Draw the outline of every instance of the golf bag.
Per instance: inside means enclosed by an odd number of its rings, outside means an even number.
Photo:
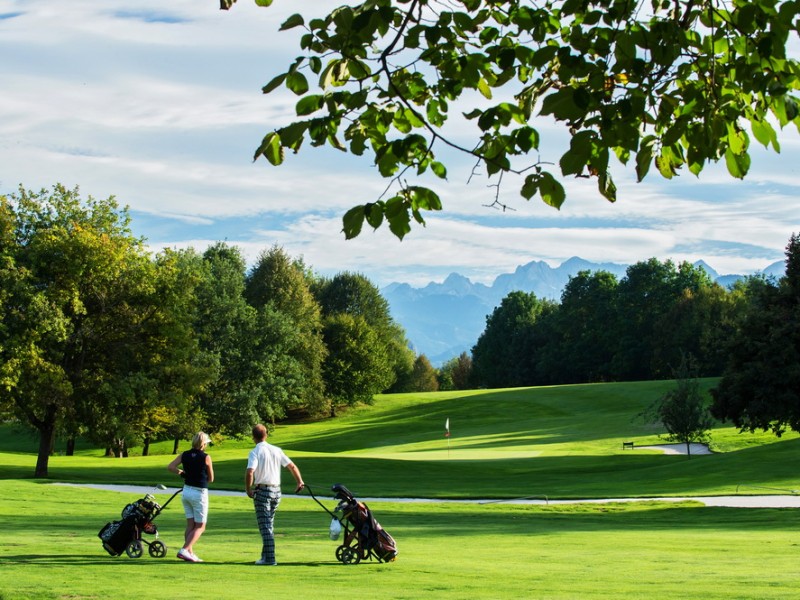
[[[390,562],[395,560],[398,553],[396,542],[389,533],[385,531],[375,518],[366,504],[357,500],[347,488],[340,484],[336,484],[331,487],[335,497],[339,502],[333,513],[320,503],[309,488],[311,494],[315,501],[335,519],[341,523],[344,533],[343,543],[336,549],[336,559],[345,564],[356,564],[365,559],[375,558],[380,562]],[[336,513],[342,513],[339,517]]]
[[[163,558],[167,552],[166,545],[158,539],[158,530],[154,520],[182,489],[178,489],[162,507],[158,504],[153,496],[149,494],[138,500],[125,506],[122,511],[120,520],[107,523],[98,533],[104,549],[112,556],[120,556],[123,552],[132,558],[142,557],[145,544],[150,556],[156,558]],[[156,540],[151,542],[142,538],[143,533],[156,536]]]

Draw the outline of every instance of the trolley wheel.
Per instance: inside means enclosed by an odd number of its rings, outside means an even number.
[[[357,564],[361,561],[361,557],[357,549],[347,546],[342,548],[340,561],[344,564]]]
[[[143,546],[141,540],[134,540],[127,546],[126,551],[127,555],[131,558],[140,558],[143,554]]]
[[[153,541],[149,546],[148,551],[150,556],[154,558],[161,558],[165,557],[167,553],[167,549],[164,543],[160,541]]]

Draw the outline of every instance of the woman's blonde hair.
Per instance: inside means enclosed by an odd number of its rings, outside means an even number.
[[[196,450],[202,450],[210,442],[210,438],[205,432],[201,431],[194,435],[192,442],[192,448]]]

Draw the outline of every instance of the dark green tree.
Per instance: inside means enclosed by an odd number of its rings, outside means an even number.
[[[401,238],[411,230],[411,220],[424,224],[424,212],[443,208],[426,175],[446,179],[448,153],[462,152],[499,181],[512,179],[526,200],[536,196],[556,208],[566,199],[561,177],[592,177],[600,195],[614,202],[617,190],[609,171],[614,157],[643,180],[653,168],[669,180],[685,168],[697,176],[709,162],[723,161],[732,177],[742,178],[749,172],[751,137],[767,148],[780,149],[774,125],[800,124],[797,93],[800,82],[800,64],[786,49],[797,42],[797,2],[772,0],[630,2],[617,0],[547,2],[468,0],[368,0],[351,6],[343,5],[316,19],[294,14],[283,23],[281,30],[299,29],[300,56],[262,88],[265,94],[284,86],[298,96],[295,121],[275,125],[254,153],[275,165],[283,163],[287,149],[296,153],[307,140],[313,147],[326,145],[359,156],[370,155],[381,175],[393,181],[385,194],[354,207],[343,217],[346,237],[358,236],[365,222],[375,229],[386,220],[392,232]],[[569,137],[569,147],[561,157],[546,155],[548,128],[540,125],[553,119]],[[451,135],[465,126],[473,126],[472,141]],[[220,0],[221,9],[228,9],[236,0]],[[255,0],[258,5],[269,6],[273,0]]]
[[[612,366],[614,378],[620,380],[662,379],[672,373],[671,366],[679,363],[682,346],[687,339],[695,337],[696,332],[684,333],[674,321],[676,304],[711,283],[706,272],[687,263],[680,263],[677,268],[671,260],[662,261],[653,258],[630,266],[617,289],[617,321],[619,343]]]
[[[611,361],[617,349],[619,337],[616,304],[618,282],[614,275],[606,271],[593,272],[581,271],[569,280],[562,293],[560,306],[556,320],[556,338],[553,345],[555,349],[548,362],[555,383],[574,383],[603,381],[609,379],[611,372]]]
[[[515,291],[508,294],[487,318],[486,328],[472,349],[472,366],[473,378],[477,385],[491,388],[527,386],[537,384],[538,361],[541,360],[547,335],[537,331],[537,326],[549,315],[557,310],[557,305],[551,301],[538,299],[533,293]]]
[[[675,373],[676,387],[670,390],[648,407],[643,414],[645,420],[663,425],[667,432],[665,437],[669,441],[686,444],[687,456],[691,457],[691,444],[709,441],[709,432],[714,423],[706,399],[702,393],[696,373],[691,365],[692,359],[684,354]]]
[[[800,237],[793,233],[786,248],[786,275],[775,285],[767,280],[755,281],[750,292],[751,301],[740,329],[731,344],[728,364],[719,385],[712,391],[713,400],[712,411],[716,418],[733,423],[742,430],[772,430],[778,437],[788,429],[800,432],[800,292]]]
[[[411,374],[400,386],[394,386],[400,392],[424,392],[437,391],[439,388],[436,369],[434,369],[429,360],[424,353],[416,357]]]
[[[261,345],[255,342],[257,310],[248,304],[244,296],[246,273],[246,263],[239,249],[223,243],[217,243],[208,248],[201,257],[205,275],[197,290],[197,320],[195,324],[201,347],[216,359],[219,375],[200,397],[199,401],[208,421],[210,430],[236,436],[246,431],[259,420],[256,408],[258,398],[263,396],[256,374],[261,371],[253,366],[258,362],[255,351]]]
[[[374,395],[386,389],[394,377],[386,352],[386,347],[379,338],[375,330],[367,324],[363,316],[337,313],[325,317],[324,339],[329,353],[324,364],[324,373],[326,384],[326,390],[331,399],[330,415],[335,417],[337,405],[353,406],[358,403],[372,404]]]
[[[324,412],[327,408],[324,395],[323,364],[327,353],[322,334],[323,327],[320,307],[311,291],[304,263],[290,258],[282,248],[275,246],[260,255],[246,279],[245,296],[258,313],[252,339],[257,351],[252,360],[253,368],[260,373],[261,383],[257,385],[261,397],[257,400],[261,419],[282,418],[290,409],[313,414]]]
[[[386,391],[399,391],[396,385],[402,386],[412,374],[415,357],[410,347],[404,331],[391,315],[389,304],[381,294],[377,286],[361,273],[341,272],[330,278],[319,278],[312,287],[325,317],[341,314],[345,314],[361,318],[363,325],[372,329],[379,343],[383,345],[381,353],[385,358],[392,375],[386,387],[374,391],[378,393]]]

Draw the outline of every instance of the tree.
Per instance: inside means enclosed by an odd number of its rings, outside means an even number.
[[[474,379],[477,384],[491,388],[524,386],[537,384],[537,363],[541,358],[543,342],[548,337],[536,329],[542,320],[557,309],[557,305],[553,302],[536,298],[535,294],[515,291],[508,294],[487,318],[486,328],[477,341],[472,350],[472,366]]]
[[[440,198],[424,179],[409,183],[410,175],[448,177],[441,148],[464,153],[501,182],[504,176],[517,175],[521,180],[520,193],[527,200],[538,194],[546,204],[559,208],[566,197],[559,177],[589,177],[596,181],[600,195],[614,202],[617,190],[609,172],[612,154],[624,165],[630,164],[641,182],[653,167],[668,180],[685,168],[697,176],[709,162],[724,161],[731,176],[743,179],[750,167],[750,134],[766,148],[781,149],[772,123],[800,125],[796,90],[800,87],[798,61],[787,56],[787,46],[796,42],[798,2],[774,0],[735,0],[731,3],[651,0],[650,7],[628,0],[565,1],[534,4],[522,1],[367,0],[357,5],[337,7],[324,17],[308,20],[296,13],[283,22],[281,30],[303,28],[299,43],[302,54],[263,87],[264,94],[284,86],[297,95],[296,120],[267,133],[254,155],[279,166],[287,149],[296,153],[307,139],[312,146],[326,145],[359,156],[370,153],[381,175],[393,181],[383,196],[348,210],[343,219],[345,237],[357,237],[365,221],[375,229],[385,221],[400,239],[411,230],[411,219],[424,224],[423,211],[442,209]],[[538,115],[555,120],[570,134],[569,147],[560,158],[539,155],[546,147]],[[473,143],[462,143],[454,136],[453,114],[475,125]],[[236,0],[220,0],[221,9],[229,9]],[[269,6],[273,0],[255,0],[259,6]]]
[[[251,362],[254,372],[260,372],[261,382],[257,385],[261,419],[283,417],[291,408],[313,414],[322,412],[325,408],[323,371],[322,366],[327,354],[322,335],[322,322],[320,306],[312,294],[302,261],[291,259],[282,248],[275,246],[268,251],[262,252],[246,279],[245,295],[250,305],[257,310],[256,328],[251,338],[256,353]]]
[[[359,403],[372,404],[374,395],[384,390],[388,387],[394,376],[386,355],[386,347],[378,337],[374,329],[368,326],[362,316],[343,313],[337,313],[325,317],[324,340],[329,353],[324,365],[324,373],[327,394],[332,398],[330,415],[334,417],[337,405],[353,406]]]
[[[463,390],[470,389],[472,376],[472,359],[470,355],[463,351],[459,356],[453,358],[444,363],[439,370],[438,381],[439,379],[439,389],[444,390]]]
[[[315,296],[318,300],[325,318],[335,315],[345,314],[360,318],[360,322],[373,330],[379,343],[383,345],[381,353],[385,358],[392,375],[386,387],[375,391],[375,393],[386,391],[401,391],[397,386],[401,386],[411,376],[415,358],[402,327],[393,319],[387,300],[382,296],[377,286],[362,274],[349,272],[340,272],[332,278],[319,278],[313,286]]]
[[[786,274],[776,285],[764,280],[755,280],[750,291],[751,301],[741,326],[730,347],[728,364],[719,385],[712,391],[713,400],[712,412],[717,419],[731,422],[742,430],[770,430],[778,436],[788,429],[800,432],[800,292],[800,236],[793,234],[786,248]]]
[[[256,400],[260,395],[252,363],[256,362],[253,355],[255,347],[254,340],[257,310],[247,303],[244,296],[246,273],[246,263],[238,249],[223,243],[217,243],[208,248],[201,257],[205,275],[197,290],[197,319],[195,325],[201,348],[215,357],[218,364],[218,376],[199,398],[199,403],[207,417],[211,430],[236,435],[248,430],[258,419]]]
[[[0,393],[2,406],[39,431],[40,443],[35,475],[46,478],[57,432],[74,436],[79,426],[96,440],[121,449],[124,440],[145,435],[144,407],[177,406],[175,397],[192,395],[202,364],[191,376],[187,373],[196,351],[186,315],[188,310],[178,294],[185,283],[164,263],[154,263],[141,240],[131,234],[127,211],[119,208],[113,197],[106,200],[81,199],[78,192],[56,184],[51,191],[30,192],[20,188],[18,193],[0,200],[0,287],[4,310],[0,316]]]
[[[593,272],[581,271],[569,280],[562,293],[557,319],[557,337],[556,350],[549,360],[555,383],[575,383],[604,381],[608,379],[611,371],[610,364],[618,345],[616,303],[618,283],[614,275],[606,271]]]
[[[643,414],[647,421],[661,423],[667,431],[666,440],[686,444],[687,456],[691,457],[691,443],[709,441],[709,431],[713,426],[713,420],[709,412],[705,399],[700,391],[699,383],[691,366],[691,358],[684,355],[676,372],[676,387],[666,393],[652,404]]]
[[[411,374],[406,379],[400,386],[396,386],[397,391],[404,392],[424,392],[437,391],[439,388],[436,369],[433,368],[429,360],[424,353],[416,357]]]

